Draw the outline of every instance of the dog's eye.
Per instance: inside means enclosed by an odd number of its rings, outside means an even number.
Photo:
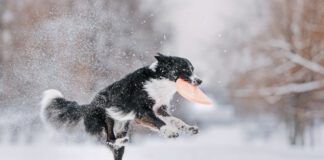
[[[187,76],[190,76],[191,72],[189,69],[182,69],[183,74]]]

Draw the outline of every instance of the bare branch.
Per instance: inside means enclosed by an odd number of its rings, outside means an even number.
[[[315,81],[303,83],[291,83],[286,85],[274,87],[270,87],[258,89],[245,89],[237,90],[234,94],[235,97],[249,97],[257,95],[264,96],[280,96],[289,94],[294,93],[300,93],[312,91],[324,88],[324,80],[318,80],[320,81]]]
[[[302,66],[309,69],[309,70],[313,71],[317,73],[324,74],[324,67],[317,63],[311,61],[296,54],[286,52],[286,53],[283,54],[289,59],[289,60]]]

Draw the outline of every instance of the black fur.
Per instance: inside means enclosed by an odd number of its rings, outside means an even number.
[[[95,97],[90,104],[84,105],[79,105],[75,102],[69,101],[62,98],[54,98],[46,108],[45,112],[45,116],[48,122],[59,129],[64,123],[74,127],[82,118],[84,122],[85,131],[91,135],[96,135],[100,139],[105,138],[107,144],[113,152],[115,160],[121,160],[124,152],[124,147],[117,147],[113,146],[113,142],[118,138],[126,137],[130,120],[123,122],[125,124],[122,131],[115,131],[113,130],[116,120],[105,110],[112,107],[116,108],[124,115],[132,113],[135,115],[134,120],[144,125],[159,129],[167,124],[158,117],[159,114],[165,117],[170,116],[167,110],[167,106],[163,105],[158,109],[158,113],[154,113],[153,108],[155,101],[144,88],[146,83],[153,79],[167,79],[174,82],[179,78],[181,78],[198,86],[202,81],[199,79],[191,79],[194,69],[191,63],[185,58],[166,56],[159,54],[155,57],[159,63],[153,69],[148,66],[139,69],[129,74],[122,79],[113,83],[99,92]],[[177,135],[173,135],[175,138]]]
[[[55,125],[55,127],[60,128],[61,124],[63,123],[74,126],[74,125],[78,125],[77,124],[84,115],[85,111],[85,106],[79,106],[76,102],[70,101],[68,101],[63,98],[55,98],[51,103],[46,109],[46,117],[48,117],[48,121],[53,125]],[[53,115],[56,114],[58,115]]]

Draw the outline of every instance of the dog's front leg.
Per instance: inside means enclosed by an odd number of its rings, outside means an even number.
[[[156,114],[159,117],[167,124],[171,125],[175,127],[179,130],[185,132],[185,133],[193,135],[198,133],[199,131],[198,127],[196,126],[192,126],[187,124],[181,120],[177,118],[170,115],[167,110],[167,107],[164,105],[157,109]]]
[[[175,138],[179,136],[178,130],[167,124],[156,116],[152,110],[148,110],[143,113],[137,116],[135,120],[137,122],[144,126],[148,127],[153,130],[160,132],[164,137],[171,138]]]

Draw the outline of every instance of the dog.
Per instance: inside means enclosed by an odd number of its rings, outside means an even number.
[[[61,92],[57,90],[51,89],[44,92],[41,102],[41,119],[46,125],[57,130],[63,129],[80,128],[89,135],[96,138],[99,142],[107,146],[112,150],[115,160],[122,160],[126,144],[129,139],[127,134],[128,132],[130,121],[134,121],[153,130],[158,132],[168,138],[174,138],[178,137],[180,132],[182,132],[193,135],[198,133],[199,130],[197,126],[192,126],[187,124],[181,120],[171,115],[169,109],[170,102],[176,92],[176,80],[180,78],[196,86],[200,85],[203,81],[194,75],[194,67],[188,59],[172,56],[168,56],[158,53],[155,57],[156,61],[152,64],[141,68],[127,75],[120,80],[113,83],[99,92],[89,104],[80,105],[76,102],[65,99]]]

